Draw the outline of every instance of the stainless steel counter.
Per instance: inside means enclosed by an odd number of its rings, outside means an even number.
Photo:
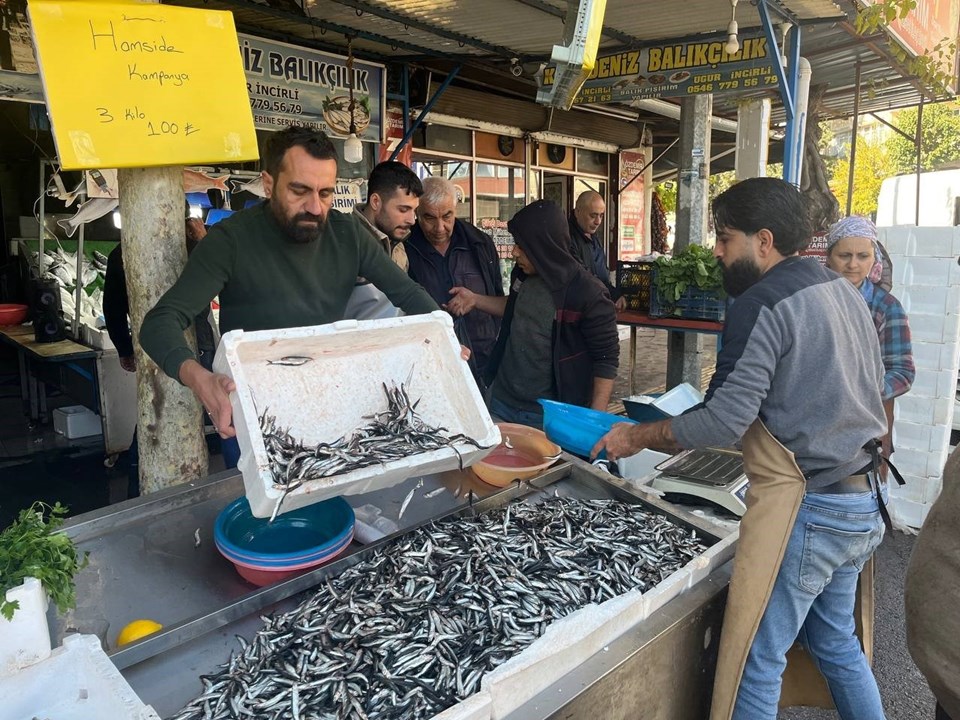
[[[199,676],[211,672],[237,650],[236,634],[250,638],[261,625],[260,615],[293,607],[299,600],[298,595],[354,563],[380,544],[363,546],[355,542],[337,561],[290,580],[263,588],[254,588],[239,577],[232,565],[219,554],[213,542],[213,524],[220,511],[244,491],[239,473],[225,472],[201,482],[173,488],[71,519],[65,530],[83,551],[90,551],[90,564],[77,578],[78,609],[51,622],[56,644],[64,632],[77,631],[97,634],[138,695],[164,717],[175,712],[201,691]],[[392,488],[347,499],[356,507],[371,502],[396,521],[403,498],[423,479],[423,484],[400,521],[401,533],[447,514],[480,511],[546,486],[560,494],[584,497],[617,497],[641,501],[629,485],[570,457],[529,484],[500,490],[484,484],[468,471],[413,478]],[[709,543],[724,533],[715,526],[655,497],[642,496],[642,502],[654,506],[681,523],[695,528]],[[114,648],[115,636],[126,623],[138,618],[149,618],[164,624],[164,630],[121,649]],[[721,578],[708,599],[713,602],[727,582]],[[448,490],[428,499],[424,495],[439,488]],[[195,548],[195,532],[199,529],[201,544]]]

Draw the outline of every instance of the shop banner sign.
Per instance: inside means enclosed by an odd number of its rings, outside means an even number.
[[[883,26],[884,30],[898,40],[912,55],[919,57],[930,54],[932,49],[944,40],[955,43],[960,35],[960,3],[941,0],[917,0],[916,5],[904,18],[897,18]],[[956,45],[952,48],[944,48],[944,55],[938,58],[941,70],[951,77],[950,88],[953,92],[957,92],[958,60],[960,56]],[[875,5],[877,0],[860,0],[865,5]]]
[[[267,130],[279,130],[292,125],[311,127],[336,137],[346,137],[350,131],[349,90],[350,78],[345,57],[242,34],[238,34],[247,82],[247,89],[256,128]],[[353,65],[355,107],[353,117],[358,135],[363,141],[382,142],[385,93],[385,69],[382,65],[354,60]]]
[[[778,80],[772,64],[772,56],[766,39],[762,34],[742,36],[738,53],[730,54],[724,50],[724,39],[659,45],[600,57],[574,104],[627,103],[638,99],[687,96],[697,94],[721,94],[778,88]],[[553,83],[555,68],[549,67],[544,70],[544,85]]]
[[[619,259],[624,260],[634,260],[645,254],[645,233],[644,180],[641,171],[645,164],[645,156],[642,152],[624,151],[620,153],[620,191],[618,200],[619,214]]]

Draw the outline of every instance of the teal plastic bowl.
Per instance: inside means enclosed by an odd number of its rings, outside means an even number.
[[[349,503],[339,497],[316,503],[281,514],[272,523],[265,519],[253,517],[246,497],[241,497],[227,506],[218,516],[214,530],[215,544],[223,555],[229,559],[262,568],[284,569],[324,560],[341,552],[352,539],[355,521],[354,513]]]
[[[544,414],[543,429],[549,439],[560,446],[566,451],[587,459],[596,442],[611,429],[614,424],[623,422],[636,423],[634,421],[619,415],[597,411],[579,406],[548,400],[540,399],[539,402],[543,408]],[[604,457],[606,453],[601,453],[600,457]]]

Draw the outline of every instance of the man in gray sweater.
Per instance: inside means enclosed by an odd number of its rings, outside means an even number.
[[[605,450],[609,459],[632,455],[644,448],[729,446],[743,439],[744,465],[751,482],[723,632],[712,718],[775,719],[788,650],[798,639],[814,659],[844,720],[880,720],[884,717],[875,681],[854,632],[854,605],[859,571],[883,537],[883,524],[879,507],[883,490],[869,472],[871,458],[865,447],[884,434],[886,425],[881,398],[883,367],[876,332],[862,299],[850,283],[812,259],[797,256],[811,239],[802,196],[794,187],[774,178],[755,178],[738,183],[715,200],[716,255],[723,268],[725,289],[736,299],[728,313],[715,373],[703,404],[677,418],[650,424],[618,424],[595,445],[594,456]],[[721,678],[726,642],[740,642],[728,707],[723,708]],[[739,625],[731,618],[757,597],[755,621]],[[762,567],[769,582],[755,574]]]

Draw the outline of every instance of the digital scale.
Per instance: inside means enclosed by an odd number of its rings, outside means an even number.
[[[744,473],[741,453],[732,450],[712,449],[690,450],[682,452],[655,466],[660,473],[649,485],[665,494],[691,496],[702,499],[719,506],[739,517],[745,513],[746,507],[744,500],[749,481]]]

